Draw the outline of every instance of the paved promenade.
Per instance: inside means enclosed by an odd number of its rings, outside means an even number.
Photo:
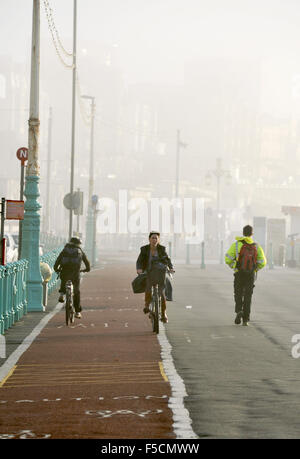
[[[124,261],[120,262],[112,260],[84,276],[81,286],[83,311],[81,320],[76,319],[74,326],[66,327],[64,319],[64,311],[57,302],[57,293],[51,295],[46,313],[30,313],[6,332],[7,358],[0,361],[0,438],[94,438],[119,439],[132,438],[173,439],[179,436],[174,432],[174,413],[171,409],[172,401],[172,389],[162,361],[160,342],[152,332],[149,318],[142,313],[143,295],[133,295],[130,284],[135,275],[134,264]],[[182,438],[189,438],[189,432],[184,430],[186,426],[182,425]],[[166,339],[162,328],[161,340]],[[186,414],[181,406],[184,421]]]

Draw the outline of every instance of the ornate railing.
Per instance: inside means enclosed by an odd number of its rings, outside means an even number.
[[[2,266],[0,266],[0,333],[3,334],[4,330],[10,327],[24,315],[27,311],[27,299],[26,284],[28,265],[28,260],[19,260],[19,261]]]
[[[26,285],[28,269],[28,262],[25,258],[20,260],[3,266],[0,265],[0,334],[3,334],[5,330],[9,328],[17,321],[21,319],[23,315],[27,313],[27,292]],[[40,261],[48,264],[52,271],[52,276],[48,284],[48,292],[51,293],[56,288],[59,281],[56,274],[53,270],[54,263],[63,246],[61,246],[41,256]]]

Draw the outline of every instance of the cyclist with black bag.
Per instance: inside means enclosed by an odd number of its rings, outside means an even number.
[[[162,322],[167,323],[168,319],[166,312],[166,306],[165,285],[167,268],[171,273],[175,273],[171,260],[167,254],[165,246],[160,245],[160,233],[152,230],[149,235],[149,244],[142,247],[136,263],[136,270],[139,275],[146,273],[145,300],[145,306],[143,310],[145,314],[149,313],[149,306],[152,298],[151,291],[151,286],[158,283],[159,295],[161,295],[162,303]]]
[[[86,255],[81,248],[81,240],[76,237],[72,237],[58,256],[54,265],[54,271],[60,274],[61,284],[59,291],[60,294],[58,302],[64,302],[64,296],[66,292],[66,282],[71,279],[74,291],[74,300],[75,318],[81,318],[80,291],[80,282],[81,262],[85,264],[86,269],[81,272],[90,272],[90,263]]]
[[[266,258],[263,250],[261,246],[253,241],[252,237],[253,233],[253,229],[250,225],[246,225],[243,229],[243,237],[236,237],[236,242],[233,243],[225,255],[225,261],[228,266],[234,270],[234,288],[235,310],[236,315],[235,320],[235,324],[240,324],[243,319],[243,326],[247,326],[250,319],[251,303],[255,279],[258,271],[266,265]]]

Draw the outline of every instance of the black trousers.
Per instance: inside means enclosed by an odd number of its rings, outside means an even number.
[[[243,320],[250,320],[251,304],[252,296],[254,287],[255,273],[246,273],[239,271],[234,274],[234,287],[235,309],[235,313],[243,312]]]
[[[71,280],[73,284],[73,294],[74,306],[75,312],[79,312],[83,309],[81,309],[80,300],[80,274],[76,273],[63,273],[63,271],[60,275],[61,281],[59,292],[65,294],[66,292],[66,284],[67,280]]]

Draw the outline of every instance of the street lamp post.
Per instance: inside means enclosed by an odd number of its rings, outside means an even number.
[[[94,236],[95,228],[95,220],[96,218],[93,206],[92,199],[93,194],[94,190],[94,127],[95,105],[95,97],[87,95],[83,95],[82,98],[87,99],[91,101],[91,119],[90,142],[90,153],[89,176],[88,204],[86,224],[86,234],[85,249],[88,256],[91,261],[95,259],[94,253],[95,249],[95,234]]]
[[[175,188],[175,192],[176,204],[179,197],[179,175],[180,155],[180,150],[182,147],[185,148],[187,147],[187,144],[181,141],[180,134],[180,130],[177,130],[177,134],[176,155],[176,167]],[[177,236],[174,232],[174,256],[176,256],[177,242]]]
[[[70,195],[73,196],[74,190],[74,180],[75,158],[75,127],[76,105],[76,58],[77,36],[77,0],[73,0],[73,60],[72,83],[72,119],[71,142],[71,163],[70,186]],[[72,206],[69,211],[69,240],[72,236],[73,232],[73,211]]]
[[[32,46],[31,55],[31,75],[30,98],[30,110],[28,140],[28,162],[25,180],[25,187],[24,194],[26,198],[24,218],[22,232],[22,258],[26,258],[29,263],[27,282],[27,291],[28,311],[44,311],[42,280],[40,269],[39,248],[40,226],[40,216],[39,212],[41,207],[38,202],[39,192],[39,177],[40,173],[39,160],[39,117],[39,70],[40,48],[40,0],[33,0]]]
[[[221,207],[220,203],[221,199],[220,200],[221,182],[221,178],[225,175],[230,178],[230,171],[222,168],[222,162],[221,158],[217,158],[216,163],[216,169],[211,172],[216,176],[217,182],[217,203],[216,207],[217,219],[217,234],[218,244],[220,241],[220,218],[222,218],[221,214],[220,213]],[[209,175],[207,175],[207,178],[209,178]]]

